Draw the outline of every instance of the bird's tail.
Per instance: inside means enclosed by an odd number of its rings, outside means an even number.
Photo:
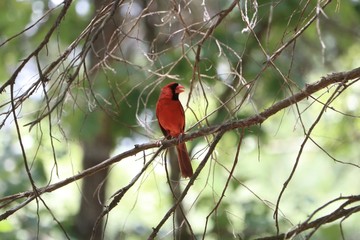
[[[181,143],[179,144],[178,144],[176,148],[177,148],[178,157],[179,165],[182,176],[182,177],[186,178],[187,177],[192,177],[193,173],[193,171],[190,160],[185,143]]]

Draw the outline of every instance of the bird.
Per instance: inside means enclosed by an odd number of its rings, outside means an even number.
[[[161,90],[156,106],[156,115],[160,128],[164,135],[166,139],[176,138],[177,137],[184,133],[185,123],[185,115],[183,107],[179,99],[179,94],[184,92],[185,88],[181,85],[175,82],[173,82],[164,86]],[[182,177],[186,178],[189,177],[189,178],[193,176],[193,170],[191,164],[190,159],[185,143],[179,143],[176,147],[177,151],[178,159],[179,166]]]

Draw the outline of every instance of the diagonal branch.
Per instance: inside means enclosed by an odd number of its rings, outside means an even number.
[[[178,197],[176,201],[173,205],[166,213],[155,228],[153,228],[153,232],[149,235],[148,240],[154,240],[157,235],[157,234],[161,228],[167,220],[174,212],[178,206],[180,204],[187,194],[190,188],[194,183],[197,177],[200,173],[202,169],[203,169],[210,158],[217,145],[221,139],[225,131],[221,131],[217,133],[217,134],[214,138],[208,150],[206,155],[199,165],[194,174],[191,178],[187,185],[180,196]]]
[[[280,240],[291,239],[300,233],[310,229],[317,229],[321,226],[325,224],[333,222],[339,219],[343,219],[356,212],[360,212],[360,205],[355,206],[347,208],[344,208],[356,202],[359,203],[360,201],[360,195],[356,195],[358,196],[340,197],[329,202],[322,206],[318,209],[313,212],[309,218],[309,219],[300,224],[294,229],[288,232],[274,236],[262,237],[255,240]],[[347,201],[332,212],[324,216],[318,218],[312,221],[309,221],[318,211],[328,206],[332,203],[338,201],[347,199]],[[311,232],[308,237],[312,234]]]
[[[14,72],[10,78],[3,84],[0,87],[0,95],[5,89],[5,88],[12,84],[14,84],[15,80],[20,72],[33,56],[37,56],[42,49],[47,45],[50,40],[50,38],[55,31],[58,27],[65,17],[66,14],[72,3],[72,0],[68,0],[63,2],[64,5],[62,9],[54,23],[50,29],[45,36],[44,39],[35,50],[24,59],[20,65]]]
[[[308,85],[301,91],[274,104],[257,115],[245,119],[230,121],[225,123],[204,128],[189,134],[184,135],[180,138],[163,141],[161,145],[165,148],[168,148],[177,144],[180,142],[184,142],[216,133],[225,132],[236,129],[249,127],[255,125],[260,124],[273,115],[284,109],[309,97],[320,90],[324,89],[333,84],[346,84],[352,80],[358,81],[360,77],[360,67],[349,71],[334,73],[322,78],[317,82]],[[90,168],[84,170],[78,174],[58,182],[38,189],[37,194],[33,191],[28,191],[21,193],[10,195],[0,199],[0,208],[4,208],[15,201],[24,198],[33,198],[35,194],[41,195],[46,192],[51,192],[85,177],[92,175],[126,158],[137,154],[146,150],[159,147],[160,144],[153,142],[136,145],[131,149],[108,159]],[[20,209],[16,207],[7,211],[0,215],[0,221],[5,219]]]

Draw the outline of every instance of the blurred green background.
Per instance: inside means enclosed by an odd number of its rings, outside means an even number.
[[[40,187],[75,175],[86,166],[87,155],[103,154],[101,160],[130,149],[135,145],[161,139],[162,135],[156,121],[154,111],[160,88],[171,80],[164,76],[174,76],[188,90],[179,97],[185,109],[187,129],[191,127],[190,132],[206,126],[255,115],[302,88],[333,72],[350,70],[359,66],[360,38],[360,1],[333,1],[323,9],[316,8],[325,1],[241,1],[202,44],[200,60],[195,67],[197,47],[204,34],[219,18],[216,14],[230,6],[232,1],[186,1],[160,2],[134,1],[122,1],[115,13],[120,19],[114,20],[113,25],[122,31],[111,40],[120,46],[114,53],[104,44],[110,38],[99,35],[97,40],[103,41],[103,48],[94,45],[84,61],[91,75],[86,77],[86,69],[75,59],[84,49],[86,38],[79,41],[65,60],[48,75],[49,82],[35,88],[21,104],[16,113],[27,158],[36,186]],[[214,213],[210,214],[220,198],[234,160],[237,146],[241,138],[241,130],[228,131],[222,138],[211,158],[184,199],[184,208],[192,230],[198,239],[251,239],[277,234],[273,214],[278,195],[293,167],[306,131],[311,127],[335,87],[332,86],[268,119],[262,124],[244,130],[238,162],[221,203]],[[358,195],[360,191],[360,153],[359,144],[360,134],[359,107],[360,85],[356,82],[332,102],[315,128],[301,156],[298,167],[280,202],[280,232],[286,232],[307,219],[310,214],[325,203],[340,196]],[[90,197],[96,199],[97,184],[82,203],[80,197],[85,195],[82,180],[42,196],[47,206],[41,202],[33,201],[0,223],[0,239],[65,239],[67,234],[70,239],[89,239],[79,230],[85,215],[81,215],[81,203],[87,213],[92,209],[86,205]],[[173,203],[173,198],[167,181],[163,154],[150,167],[105,219],[104,239],[146,239]],[[0,86],[6,82],[25,58],[35,50],[43,40],[64,6],[63,1],[30,0],[0,1]],[[26,64],[16,78],[14,96],[22,96],[39,78],[37,61],[44,70],[63,53],[78,38],[105,1],[73,0],[64,18],[41,51]],[[11,109],[11,91],[8,86],[0,95],[0,197],[31,190]],[[144,155],[136,155],[113,165],[105,174],[106,183],[102,186],[105,204],[109,203],[112,194],[129,183],[143,166]],[[310,239],[341,239],[341,233],[347,239],[357,239],[360,233],[360,215],[355,213],[345,219],[324,225]],[[187,142],[194,170],[204,157],[212,136]],[[307,29],[274,60],[274,66],[266,64],[267,58],[297,33],[318,12],[319,16]],[[173,239],[174,221],[171,217],[160,230],[158,239]],[[56,100],[61,100],[51,115],[30,127],[25,125],[39,118]],[[340,206],[338,201],[317,214],[315,218],[329,213]],[[102,59],[103,51],[113,54],[109,61]],[[156,148],[145,152],[148,161]],[[252,29],[246,27],[244,16],[247,16]],[[183,189],[188,181],[181,178],[180,185]],[[12,37],[31,25],[31,28],[16,37]],[[2,206],[2,212],[17,205]],[[66,82],[74,73],[76,80]],[[306,237],[305,232],[295,239]],[[64,229],[54,220],[54,216]]]

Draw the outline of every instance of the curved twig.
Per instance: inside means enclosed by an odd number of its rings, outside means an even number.
[[[301,91],[274,104],[257,115],[245,119],[230,121],[225,123],[204,128],[189,134],[184,134],[180,139],[176,138],[169,140],[162,141],[163,148],[168,148],[177,144],[180,142],[185,142],[216,133],[230,131],[236,129],[249,127],[255,125],[260,124],[273,115],[282,110],[310,96],[320,90],[324,89],[332,84],[340,83],[345,84],[351,80],[359,81],[360,76],[360,67],[349,71],[334,73],[322,78],[318,82],[308,85]],[[143,151],[158,147],[158,143],[154,142],[136,145],[131,149],[108,159],[71,177],[53,184],[37,189],[37,194],[40,195],[46,192],[51,192],[85,177],[96,173],[119,161]],[[25,192],[7,196],[0,199],[1,207],[2,209],[12,202],[24,198],[34,197],[35,191],[27,191]],[[10,212],[6,212],[0,215],[0,221],[5,219],[16,211],[12,211]]]

